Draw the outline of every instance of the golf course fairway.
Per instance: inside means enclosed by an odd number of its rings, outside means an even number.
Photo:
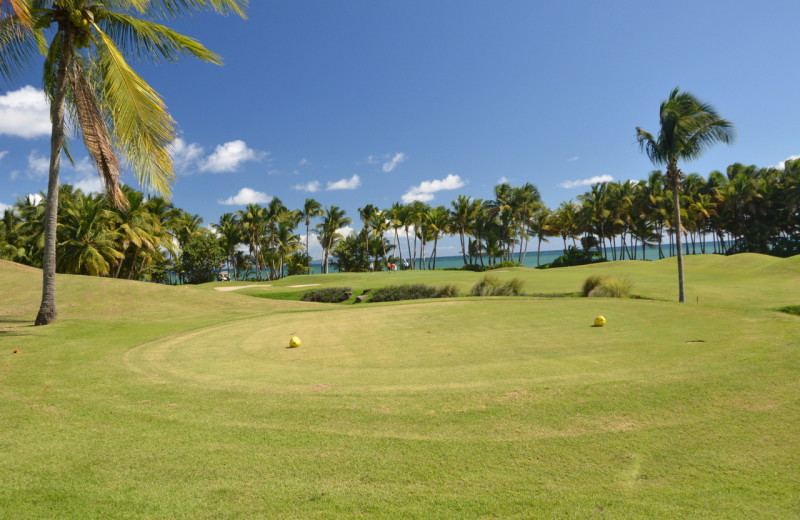
[[[522,279],[528,297],[466,297],[386,303],[324,304],[277,298],[318,287],[349,286],[355,293],[395,283],[454,284],[464,295],[484,274],[449,271],[313,275],[287,278],[230,291],[216,291],[224,283],[177,287],[81,276],[58,276],[59,321],[45,327],[32,327],[38,306],[41,271],[0,260],[0,483],[0,518],[27,519],[61,518],[106,519],[316,518],[791,519],[800,515],[800,317],[777,309],[800,305],[800,260],[748,255],[727,256],[686,257],[687,303],[678,304],[675,261],[613,263],[549,270],[509,269],[492,276]],[[635,299],[585,298],[576,295],[587,275],[602,274],[631,280]],[[602,328],[592,326],[598,314],[608,320]],[[303,341],[300,347],[288,348],[293,335]]]

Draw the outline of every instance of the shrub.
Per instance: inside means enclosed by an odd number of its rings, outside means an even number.
[[[452,297],[458,296],[458,291],[455,285],[450,284],[440,287],[429,286],[422,284],[411,284],[400,286],[388,286],[375,290],[372,295],[371,302],[383,302],[422,299]]]
[[[632,283],[627,279],[608,278],[604,279],[589,292],[586,296],[593,297],[622,298],[630,297],[632,287]]]
[[[307,292],[301,298],[302,301],[310,301],[326,303],[340,303],[348,299],[352,296],[352,290],[348,287],[334,287],[330,288],[325,288]]]
[[[602,284],[609,277],[602,275],[592,275],[587,277],[583,284],[582,291],[582,296],[586,297],[598,286]]]
[[[209,282],[216,280],[219,267],[225,260],[225,255],[216,238],[209,234],[203,234],[197,236],[188,244],[184,248],[181,260],[182,267],[186,275],[186,282],[190,284],[199,284]]]
[[[580,250],[572,246],[570,246],[565,254],[556,258],[553,262],[537,267],[541,269],[572,266],[583,265],[594,263],[604,262],[606,261],[598,251],[590,251]]]
[[[517,296],[521,294],[524,283],[520,278],[514,278],[510,280],[502,281],[495,277],[489,275],[485,275],[482,280],[473,285],[470,292],[470,296]]]
[[[490,265],[466,264],[460,267],[450,267],[442,269],[444,270],[460,270],[476,272],[484,272],[503,268],[520,267],[524,266],[520,263],[511,261],[503,261],[498,263]]]

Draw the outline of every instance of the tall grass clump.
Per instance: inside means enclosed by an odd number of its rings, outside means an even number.
[[[615,278],[592,275],[584,283],[584,294],[589,297],[623,298],[627,298],[631,296],[631,292],[633,285],[627,278]]]
[[[518,278],[502,281],[495,277],[486,274],[483,279],[473,285],[470,292],[470,296],[516,296],[521,295],[524,282]]]
[[[602,275],[591,275],[585,279],[582,288],[582,294],[584,297],[588,297],[592,291],[608,279],[608,276]]]

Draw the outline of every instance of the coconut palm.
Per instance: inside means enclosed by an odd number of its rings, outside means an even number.
[[[262,236],[266,233],[267,223],[265,208],[259,205],[250,203],[244,209],[237,212],[238,219],[243,229],[244,241],[249,246],[249,250],[256,268],[256,279],[262,281],[262,258],[260,246]]]
[[[677,257],[679,280],[679,302],[685,302],[683,258],[681,240],[680,190],[682,173],[678,166],[678,161],[687,161],[699,158],[705,150],[719,142],[730,143],[735,139],[733,124],[721,117],[710,105],[703,103],[690,93],[681,91],[676,87],[660,107],[660,126],[657,138],[636,126],[636,136],[641,149],[654,164],[666,166],[669,185],[672,190],[675,234],[677,244]]]
[[[224,213],[220,218],[218,223],[212,223],[211,226],[215,229],[219,236],[221,246],[226,253],[231,281],[237,279],[235,267],[235,256],[236,248],[243,240],[243,229],[237,217],[232,213]]]
[[[0,53],[3,57],[0,75],[9,78],[27,69],[37,48],[46,49],[43,72],[44,90],[50,101],[52,129],[45,227],[42,299],[36,325],[48,324],[58,317],[55,302],[56,234],[60,161],[65,142],[65,114],[69,111],[76,122],[90,157],[104,181],[110,196],[117,206],[124,206],[124,198],[118,186],[122,156],[140,183],[163,195],[168,195],[174,177],[169,147],[175,136],[174,123],[160,97],[127,63],[125,55],[149,59],[155,62],[174,61],[187,54],[211,63],[220,63],[220,58],[195,41],[149,19],[169,18],[207,8],[223,13],[234,12],[242,15],[246,0],[196,0],[189,2],[174,0],[120,2],[115,0],[12,0],[15,13],[0,19]],[[46,35],[53,35],[50,44],[46,43]]]
[[[324,210],[322,222],[317,225],[320,242],[323,249],[322,271],[323,275],[328,273],[328,266],[330,253],[334,245],[341,237],[339,230],[351,223],[351,219],[347,217],[345,211],[334,205],[332,205]]]
[[[306,198],[303,207],[299,212],[300,217],[305,220],[306,231],[305,252],[307,258],[306,267],[310,267],[311,258],[309,248],[309,239],[310,219],[323,215],[323,211],[320,203],[314,199],[310,198]]]
[[[80,194],[73,201],[65,205],[59,228],[59,237],[57,247],[59,263],[59,272],[74,274],[86,274],[94,276],[109,275],[112,264],[124,259],[124,253],[117,249],[117,240],[122,231],[113,228],[111,222],[116,216],[109,210],[104,198],[100,195],[91,196]]]
[[[438,206],[431,209],[426,216],[428,228],[431,232],[434,244],[431,256],[432,261],[431,268],[436,269],[437,250],[438,244],[438,239],[448,233],[452,219],[450,212],[443,206]]]

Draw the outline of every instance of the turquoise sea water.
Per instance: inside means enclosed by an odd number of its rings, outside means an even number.
[[[541,251],[537,264],[537,253],[535,249],[526,254],[522,266],[534,268],[539,265],[550,263],[563,254],[563,249],[555,250]],[[457,268],[461,268],[464,264],[462,256],[451,256],[437,257],[436,262],[436,269]],[[645,260],[650,261],[659,259],[658,247],[652,247],[646,248],[644,258],[642,258],[642,251],[640,246],[636,252],[636,260]],[[314,275],[321,273],[321,264],[318,260],[311,263]],[[671,256],[669,244],[662,244],[662,253],[667,257]],[[621,259],[621,249],[616,247],[616,258]],[[608,252],[609,260],[613,260],[613,251],[609,248]],[[328,272],[337,272],[337,270],[331,265]],[[707,254],[713,251],[713,247],[707,246]],[[514,261],[518,259],[518,254],[514,254]],[[398,262],[398,269],[402,268],[402,264]],[[417,268],[419,268],[419,259],[417,259]],[[626,253],[625,260],[629,259]],[[483,262],[488,263],[487,258]]]

